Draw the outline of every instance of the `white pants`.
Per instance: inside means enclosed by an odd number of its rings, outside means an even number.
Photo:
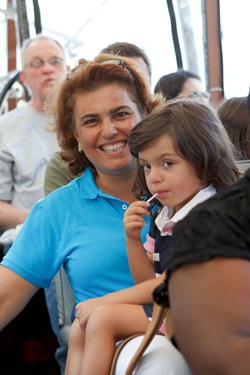
[[[156,335],[147,349],[144,354],[134,373],[137,375],[192,375],[191,371],[188,366],[182,355],[164,336]],[[143,339],[143,336],[139,336],[128,342],[122,350],[118,358],[115,371],[115,375],[124,375],[127,367],[133,355]]]

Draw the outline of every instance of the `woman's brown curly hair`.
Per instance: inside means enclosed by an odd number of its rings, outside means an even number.
[[[93,61],[79,60],[78,65],[70,71],[64,81],[60,83],[56,90],[54,90],[54,95],[50,97],[49,104],[49,111],[53,116],[54,120],[53,129],[56,132],[61,150],[61,156],[68,164],[70,173],[74,175],[80,174],[89,166],[95,173],[95,168],[84,152],[78,153],[78,144],[74,134],[75,127],[74,110],[76,99],[79,95],[95,91],[100,88],[110,84],[117,83],[126,88],[133,99],[138,109],[141,114],[149,113],[159,104],[163,101],[163,97],[159,95],[155,95],[151,93],[150,88],[139,69],[135,61],[130,58],[122,57],[122,59],[108,54],[99,54]]]

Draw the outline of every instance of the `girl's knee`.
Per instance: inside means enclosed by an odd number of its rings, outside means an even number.
[[[99,332],[105,328],[109,327],[112,322],[112,306],[110,305],[102,305],[100,306],[99,306],[94,310],[90,316],[86,327],[88,332],[91,330],[92,331],[98,330]]]

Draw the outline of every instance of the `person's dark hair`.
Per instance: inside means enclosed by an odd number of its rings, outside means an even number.
[[[83,59],[79,60],[78,65],[69,72],[65,80],[60,83],[57,90],[54,90],[54,97],[49,98],[48,105],[53,116],[55,122],[53,130],[56,132],[61,150],[61,157],[69,164],[69,172],[74,175],[81,173],[89,166],[95,173],[95,168],[88,159],[84,152],[79,153],[77,141],[74,135],[75,125],[74,112],[74,108],[77,97],[83,94],[92,92],[102,87],[115,83],[126,88],[137,107],[140,113],[144,116],[152,111],[157,105],[163,101],[162,96],[152,94],[149,87],[144,78],[142,73],[138,70],[137,65],[134,61],[129,58],[123,57],[122,59],[117,57],[112,57],[109,55],[103,54],[97,56],[93,61],[87,61]]]
[[[132,154],[137,160],[137,173],[132,192],[139,199],[148,199],[151,195],[146,184],[143,167],[138,163],[139,153],[155,143],[161,136],[168,135],[172,140],[175,150],[181,157],[189,162],[195,168],[198,177],[203,183],[205,187],[212,183],[217,191],[233,183],[240,177],[240,173],[235,163],[234,154],[234,147],[229,138],[216,113],[211,106],[192,101],[178,99],[169,101],[158,107],[144,119],[138,123],[132,131],[129,137],[128,142]]]
[[[158,81],[155,86],[154,91],[156,93],[162,93],[166,100],[170,100],[176,98],[182,90],[185,83],[188,79],[193,78],[200,80],[201,80],[199,76],[189,71],[182,70],[178,70],[178,71],[165,75],[162,76]]]
[[[152,71],[151,64],[148,57],[144,51],[144,50],[134,44],[126,42],[116,42],[114,43],[109,45],[103,49],[100,53],[103,54],[112,54],[117,55],[123,57],[128,57],[132,58],[139,57],[143,59],[148,69],[149,74],[150,78],[152,75]]]
[[[218,110],[218,115],[226,130],[232,142],[236,147],[239,153],[239,159],[245,160],[250,158],[250,119],[248,103],[248,99],[245,95],[244,97],[233,97],[224,101],[221,105]]]

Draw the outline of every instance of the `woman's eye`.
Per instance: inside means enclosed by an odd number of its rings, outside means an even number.
[[[127,112],[120,112],[116,114],[116,117],[119,118],[123,118],[128,116],[130,114]]]
[[[94,119],[89,119],[84,122],[83,125],[85,126],[92,125],[96,124],[97,120],[93,118]]]

